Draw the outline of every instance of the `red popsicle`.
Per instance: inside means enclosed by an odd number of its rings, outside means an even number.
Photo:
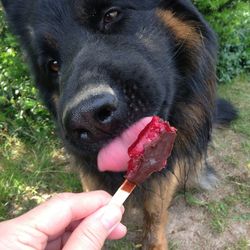
[[[129,181],[138,185],[144,181],[154,172],[162,170],[166,166],[167,162],[167,158],[170,156],[173,146],[176,135],[176,128],[170,127],[169,123],[164,121],[158,117],[154,116],[149,124],[142,130],[137,139],[133,144],[129,147],[128,152],[130,159],[128,164],[128,168],[126,178]]]
[[[164,121],[158,117],[154,116],[151,121],[140,133],[138,137],[134,143],[129,147],[128,152],[130,159],[128,163],[128,168],[125,181],[110,201],[118,205],[122,205],[131,192],[132,192],[136,185],[140,184],[144,181],[153,173],[161,170],[165,167],[167,163],[167,159],[171,154],[171,153],[176,135],[176,129],[170,126],[169,123]]]

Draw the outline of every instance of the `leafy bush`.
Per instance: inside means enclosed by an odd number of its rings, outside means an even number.
[[[249,72],[250,68],[250,6],[248,0],[195,0],[194,2],[207,19],[218,35],[220,48],[218,67],[218,78],[219,82],[229,82],[236,76],[245,72]]]
[[[23,61],[19,48],[15,39],[9,32],[4,21],[3,13],[0,8],[0,32],[1,36],[0,49],[0,108],[0,130],[10,130],[21,128],[14,132],[16,133],[32,137],[36,132],[48,134],[51,127],[49,116],[47,112],[38,100],[36,88],[33,85],[28,72],[26,64]],[[25,131],[20,129],[25,127]]]

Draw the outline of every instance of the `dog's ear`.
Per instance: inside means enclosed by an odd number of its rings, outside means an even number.
[[[22,15],[23,13],[26,14],[32,5],[32,0],[0,0],[0,4],[2,4],[2,5],[7,17],[11,19],[13,17]]]
[[[148,0],[144,1],[138,0],[131,0],[131,5],[133,5],[135,9],[144,10],[149,10],[155,8],[159,4],[160,0]]]
[[[17,0],[0,0],[0,2],[1,2],[4,9],[7,14],[8,16],[11,10],[12,11],[16,5],[18,5],[23,1]]]
[[[16,34],[16,35],[20,35],[20,33],[23,33],[30,15],[30,6],[32,6],[32,1],[34,0],[0,0],[4,9],[5,14],[10,27],[11,27],[12,32]]]
[[[160,2],[160,0],[147,0],[141,1],[143,0],[117,0],[113,3],[119,3],[120,6],[126,6],[128,8],[136,10],[149,10],[155,8]]]
[[[14,2],[10,0],[1,0],[1,2],[4,8],[7,9],[7,6],[11,3],[9,2]]]
[[[16,13],[20,11],[18,11],[18,6],[19,6],[21,1],[19,0],[0,0],[1,3],[3,7],[5,13],[9,21],[10,21],[11,18],[12,20],[12,16],[16,14]]]

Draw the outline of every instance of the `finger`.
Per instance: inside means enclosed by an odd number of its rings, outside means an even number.
[[[72,233],[72,231],[66,231],[64,234],[57,238],[49,242],[48,243],[45,249],[46,250],[61,250],[64,245],[66,244]],[[122,238],[126,235],[127,231],[127,229],[123,224],[119,223],[110,234],[108,237],[109,240],[117,240]],[[80,222],[78,220],[78,223],[74,225],[74,227],[78,226]]]
[[[108,239],[113,240],[117,240],[122,238],[126,235],[127,231],[127,227],[120,223],[121,224],[118,224],[114,230],[109,234]]]
[[[117,226],[120,222],[122,217],[123,209],[120,208],[114,205],[109,205],[102,208],[95,213],[91,215],[82,222],[71,235],[63,250],[68,250],[72,249],[77,250],[100,250],[102,247],[106,239]]]
[[[77,220],[72,222],[67,226],[68,227],[64,230],[66,231],[73,232],[79,225],[82,221],[83,220]],[[122,213],[123,215],[125,210],[124,206],[121,206],[120,209]]]
[[[41,232],[51,240],[52,239],[58,237],[72,221],[82,219],[88,216],[93,213],[101,207],[108,203],[110,199],[110,195],[103,191],[94,191],[96,192],[82,193],[76,194],[68,193],[60,194],[49,200],[43,204],[37,207],[26,214],[18,218],[19,222],[25,223],[29,223],[31,227],[36,229]]]

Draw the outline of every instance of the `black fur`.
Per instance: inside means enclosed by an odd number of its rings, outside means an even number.
[[[238,117],[238,112],[236,108],[229,102],[221,98],[218,98],[216,101],[216,110],[214,118],[214,122],[216,125],[223,126],[227,125]]]
[[[151,181],[169,174],[167,171],[171,171],[175,174],[176,167],[180,167],[185,183],[189,174],[193,175],[200,171],[199,165],[206,156],[207,147],[211,136],[213,120],[217,123],[227,123],[236,117],[235,111],[229,103],[220,99],[216,101],[216,63],[217,45],[216,36],[195,7],[187,0],[136,0],[26,0],[2,0],[10,24],[15,34],[20,38],[23,48],[29,57],[31,67],[37,86],[46,105],[53,115],[67,150],[74,156],[77,164],[86,175],[94,177],[97,182],[96,188],[103,188],[110,192],[114,192],[123,180],[124,173],[100,173],[96,166],[96,158],[99,150],[111,140],[136,121],[143,117],[157,115],[168,121],[179,130],[173,152],[168,162],[168,169],[154,175],[141,188],[136,190],[140,202],[145,192],[151,188]],[[96,101],[97,96],[87,102],[83,101],[78,105],[73,105],[79,93],[84,93],[98,86],[108,92],[112,91],[116,108],[116,115],[114,120],[106,126],[91,126],[88,117],[78,117],[77,111],[91,107],[92,103]],[[84,124],[92,135],[86,140],[81,140],[69,131],[70,117],[77,117],[78,124]],[[104,14],[112,7],[116,7],[120,14],[116,21],[108,24],[104,22]],[[51,72],[48,66],[52,58],[60,64],[60,73]]]

